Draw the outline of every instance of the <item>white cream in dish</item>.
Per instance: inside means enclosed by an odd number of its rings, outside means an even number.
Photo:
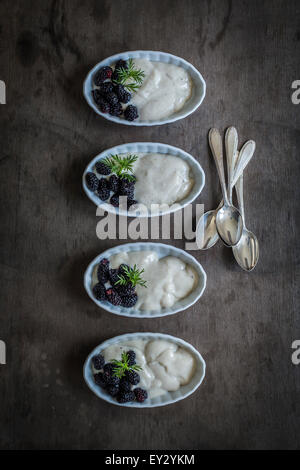
[[[138,300],[133,308],[139,310],[159,310],[172,307],[176,302],[188,296],[197,284],[198,280],[197,274],[193,267],[174,256],[167,256],[160,259],[155,251],[130,251],[128,252],[121,252],[110,257],[110,268],[115,269],[124,263],[132,267],[136,264],[138,269],[144,269],[142,277],[146,282],[147,287],[136,285],[136,292],[138,296]],[[94,283],[96,283],[95,279],[96,273],[94,275]]]
[[[139,153],[138,158],[133,167],[133,172],[136,177],[135,191],[134,196],[138,203],[144,205],[150,209],[152,204],[157,204],[160,206],[166,204],[169,206],[184,199],[190,192],[194,184],[193,176],[190,168],[187,162],[180,158],[172,155],[164,154],[147,153],[143,154]]]
[[[146,389],[150,398],[162,395],[169,391],[175,391],[179,389],[181,385],[189,383],[195,372],[196,361],[193,355],[185,349],[169,341],[163,340],[156,340],[138,339],[109,346],[100,353],[104,356],[105,362],[109,362],[113,359],[121,360],[122,353],[132,349],[136,354],[136,363],[143,369],[139,372],[140,380],[138,387]]]
[[[145,75],[142,85],[133,95],[130,104],[134,105],[138,108],[139,120],[144,121],[153,121],[162,119],[170,116],[181,109],[191,96],[192,90],[192,81],[186,70],[178,66],[161,62],[150,61],[146,59],[134,59],[135,68],[144,70]]]

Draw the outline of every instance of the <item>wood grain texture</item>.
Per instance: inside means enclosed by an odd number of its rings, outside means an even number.
[[[290,98],[292,81],[300,78],[300,10],[298,1],[148,0],[94,0],[14,1],[2,0],[0,6],[0,78],[7,84],[7,104],[0,106],[1,149],[0,154],[1,227],[1,299],[0,338],[7,343],[7,366],[0,366],[0,447],[8,449],[227,449],[300,448],[299,417],[300,368],[291,364],[291,342],[300,336],[299,307],[299,188],[300,106],[293,105]],[[219,244],[210,251],[194,253],[207,272],[208,284],[202,300],[186,312],[168,318],[148,320],[119,318],[99,310],[87,297],[82,284],[83,273],[89,261],[102,250],[117,244],[117,240],[101,242],[97,239],[95,208],[81,190],[81,175],[88,161],[99,152],[116,144],[137,141],[158,141],[181,147],[199,160],[206,173],[206,185],[198,200],[208,209],[219,204],[220,190],[213,161],[208,151],[207,134],[210,127],[224,128],[236,125],[241,143],[252,137],[257,143],[256,153],[245,174],[245,205],[247,226],[257,234],[261,249],[260,261],[254,273],[246,274],[235,265],[230,251]],[[179,336],[196,346],[207,361],[207,376],[199,391],[186,400],[165,408],[144,410],[119,409],[97,399],[82,381],[82,366],[87,353],[102,340],[122,333],[136,331],[158,331]],[[134,49],[162,50],[181,56],[195,65],[207,80],[207,96],[201,108],[187,119],[166,126],[138,129],[115,125],[96,115],[86,104],[82,95],[82,82],[91,66],[111,54]],[[170,240],[175,245],[184,249],[184,241]]]

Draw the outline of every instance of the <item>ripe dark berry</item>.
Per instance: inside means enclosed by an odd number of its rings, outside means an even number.
[[[103,368],[104,372],[109,376],[112,375],[114,367],[115,366],[111,363],[106,363]]]
[[[110,106],[108,102],[105,99],[99,92],[98,90],[94,90],[93,93],[93,97],[95,101],[96,104],[102,113],[109,113],[110,111]]]
[[[114,91],[114,87],[112,83],[110,82],[102,82],[104,83],[100,83],[98,91],[105,97],[105,95]]]
[[[122,306],[126,308],[130,308],[134,306],[137,303],[138,297],[136,293],[133,294],[124,296],[123,298],[122,296]]]
[[[96,104],[98,105],[102,102],[103,98],[103,97],[99,90],[98,89],[94,89],[92,92],[93,97]]]
[[[110,110],[109,113],[113,116],[120,116],[123,112],[123,110],[121,104],[118,102],[110,106]]]
[[[118,192],[119,186],[119,178],[115,175],[111,175],[109,179],[109,189],[113,192],[115,193]]]
[[[117,385],[108,385],[106,389],[107,393],[113,397],[117,396],[119,392],[119,386]]]
[[[100,354],[96,354],[92,359],[92,361],[94,369],[99,370],[103,369],[103,367],[105,363],[104,357]]]
[[[131,121],[132,121],[138,118],[139,117],[137,108],[136,107],[132,105],[128,105],[126,109],[125,108],[124,116],[126,120]]]
[[[120,390],[120,391],[127,392],[131,390],[131,385],[129,381],[124,377],[122,378],[121,378],[119,386]]]
[[[120,194],[116,193],[112,195],[110,199],[110,204],[114,207],[119,207],[119,203],[120,203],[119,199],[119,195]]]
[[[148,397],[148,394],[146,390],[139,388],[135,388],[134,391],[135,396],[136,400],[136,401],[141,403],[145,401]]]
[[[124,178],[123,177],[120,181],[120,185],[119,194],[122,195],[127,196],[132,198],[134,194],[134,188],[135,182],[133,181],[129,181],[128,179]]]
[[[97,385],[103,388],[106,388],[106,379],[103,373],[99,373],[94,375],[94,380]]]
[[[108,182],[105,178],[101,178],[99,181],[98,192],[97,190],[98,195],[101,200],[106,201],[110,196],[110,191],[108,187]]]
[[[135,360],[136,358],[136,353],[132,350],[128,351],[127,350],[128,361],[128,365],[131,366],[137,363],[136,362]]]
[[[118,270],[119,269],[110,269],[109,274],[109,279],[112,286],[114,286],[119,279]]]
[[[132,206],[138,203],[137,202],[137,201],[133,199],[128,198],[127,201],[127,207],[128,209]]]
[[[110,93],[108,93],[105,97],[106,101],[112,106],[116,104],[118,104],[118,95],[117,97],[116,93],[112,92]]]
[[[101,160],[97,162],[96,161],[95,168],[98,174],[105,175],[109,175],[111,172],[110,168],[104,163]]]
[[[101,301],[106,300],[106,290],[104,285],[102,282],[98,282],[93,288],[93,293],[96,299]]]
[[[135,395],[133,391],[129,391],[127,392],[119,392],[117,396],[117,401],[120,403],[124,403],[132,401],[136,400],[135,399]]]
[[[117,376],[111,375],[107,378],[107,383],[108,385],[112,385],[116,386],[117,384],[119,387],[120,380]]]
[[[96,86],[98,86],[107,79],[110,79],[112,75],[113,71],[111,67],[105,66],[103,67],[97,71],[94,77],[94,82]]]
[[[87,186],[90,190],[95,192],[98,189],[99,181],[96,175],[92,172],[88,172],[85,177]]]
[[[129,370],[125,372],[125,376],[129,382],[133,385],[137,385],[140,381],[140,377],[138,373],[134,371],[130,370]]]
[[[105,284],[108,281],[109,277],[109,260],[105,258],[100,261],[100,262],[97,269],[97,277],[99,281]]]
[[[119,60],[118,60],[115,66],[115,68],[116,70],[122,68],[126,69],[126,70],[128,69],[128,65],[127,61],[121,59]]]
[[[123,85],[119,84],[114,87],[114,90],[120,102],[125,104],[129,102],[131,99],[131,94],[127,91]]]
[[[111,288],[106,291],[106,297],[109,302],[113,305],[121,305],[122,301],[121,297],[119,295],[116,290],[115,290]]]
[[[118,292],[121,297],[125,297],[131,295],[135,293],[135,288],[131,285],[133,284],[127,284],[125,285],[117,285],[115,286]]]
[[[126,271],[130,269],[130,266],[124,263],[120,264],[120,265],[118,269],[118,274],[121,275],[126,275]]]

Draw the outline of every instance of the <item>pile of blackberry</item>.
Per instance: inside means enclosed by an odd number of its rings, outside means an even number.
[[[147,391],[139,387],[133,388],[132,387],[137,385],[140,381],[140,377],[138,373],[132,370],[126,371],[124,376],[121,379],[114,374],[114,367],[112,363],[105,363],[104,358],[100,353],[92,358],[94,373],[94,380],[97,385],[106,390],[109,395],[116,398],[119,403],[124,403],[134,401],[141,403],[145,401],[148,396]],[[127,354],[129,358],[128,364],[131,365],[137,364],[135,360],[136,356],[134,351],[128,351]]]
[[[94,76],[94,83],[98,88],[94,89],[92,92],[94,100],[97,106],[102,113],[109,113],[110,115],[120,117],[124,112],[124,118],[129,121],[132,121],[138,118],[138,111],[136,107],[132,105],[128,105],[124,111],[122,104],[127,104],[131,99],[131,94],[127,91],[123,85],[117,84],[115,82],[118,78],[118,72],[121,68],[126,69],[128,68],[128,64],[125,60],[120,60],[116,63],[114,71],[111,67],[106,66],[101,68]]]
[[[127,210],[133,205],[138,203],[134,198],[135,181],[130,181],[126,178],[121,178],[114,174],[111,174],[110,168],[99,160],[96,164],[95,168],[98,174],[105,176],[110,178],[103,177],[99,179],[94,172],[88,172],[85,177],[87,186],[91,191],[95,192],[102,201],[106,201],[110,198],[110,203],[115,207],[119,207],[120,203],[120,196],[124,196],[127,197]]]
[[[106,300],[113,305],[120,306],[127,308],[132,308],[136,303],[138,299],[135,289],[130,282],[124,285],[120,285],[116,284],[119,279],[119,275],[125,274],[123,270],[125,265],[121,264],[118,269],[110,269],[109,259],[103,258],[98,265],[97,272],[98,283],[93,288],[93,293],[96,299],[102,301]]]

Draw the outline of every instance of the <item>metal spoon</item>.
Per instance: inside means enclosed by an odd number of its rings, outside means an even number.
[[[196,230],[196,240],[198,248],[202,250],[208,249],[215,245],[219,238],[216,225],[216,214],[223,204],[223,199],[217,209],[206,212],[199,219]],[[248,140],[243,146],[241,150],[234,155],[227,152],[227,159],[232,159],[229,165],[229,188],[230,200],[232,193],[232,189],[238,179],[253,156],[255,149],[255,142],[252,140]]]
[[[196,242],[199,249],[204,250],[208,249],[215,245],[219,238],[216,226],[216,216],[217,212],[223,205],[223,199],[216,210],[211,210],[204,213],[199,219],[196,230]],[[230,201],[231,200],[232,188],[230,179],[234,170],[236,161],[238,154],[237,150],[238,142],[238,137],[237,130],[233,127],[229,127],[226,132],[225,137],[225,144],[227,160],[228,172],[231,176],[229,179],[228,189]]]
[[[237,244],[241,237],[243,228],[243,222],[242,217],[238,209],[229,202],[226,187],[223,162],[222,138],[218,130],[213,128],[209,133],[209,142],[215,162],[220,180],[224,204],[218,211],[216,215],[216,225],[219,236],[226,245],[233,246]]]
[[[243,175],[241,175],[238,180],[235,186],[240,210],[243,220],[244,226],[241,238],[237,245],[232,248],[235,259],[242,269],[249,271],[253,270],[257,263],[259,258],[259,246],[257,238],[253,233],[246,228],[245,223],[244,205],[243,194]]]

